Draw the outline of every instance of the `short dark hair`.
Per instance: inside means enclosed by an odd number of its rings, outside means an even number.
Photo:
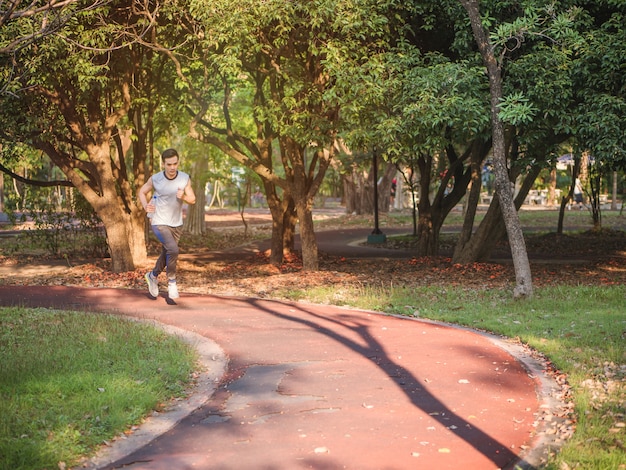
[[[173,157],[178,157],[179,159],[179,155],[178,153],[175,149],[171,148],[164,150],[161,155],[161,159],[164,163],[165,159]]]

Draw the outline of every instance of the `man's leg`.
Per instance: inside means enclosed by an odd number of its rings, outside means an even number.
[[[161,225],[157,226],[153,226],[153,230],[157,238],[162,245],[162,251],[157,261],[153,272],[155,276],[166,269],[168,281],[175,281],[176,277],[177,263],[179,252],[178,242],[182,234],[182,227],[172,227]]]

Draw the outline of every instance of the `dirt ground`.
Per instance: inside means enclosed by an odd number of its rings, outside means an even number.
[[[358,259],[332,256],[320,251],[320,270],[316,272],[302,272],[300,259],[296,254],[279,267],[269,265],[267,254],[259,252],[246,257],[207,256],[211,251],[206,246],[206,240],[211,239],[213,249],[223,249],[249,243],[252,237],[270,238],[271,219],[269,214],[259,211],[246,214],[248,233],[244,237],[244,226],[240,214],[230,211],[213,211],[207,221],[211,231],[201,239],[185,236],[181,242],[182,254],[179,264],[179,285],[182,292],[252,296],[264,298],[282,298],[290,291],[312,287],[373,286],[390,285],[412,287],[428,285],[457,286],[480,289],[507,287],[514,285],[515,277],[507,242],[501,242],[493,252],[497,262],[454,265],[450,258],[451,247],[443,243],[441,256],[432,258],[376,259]],[[533,285],[540,286],[559,284],[576,285],[623,285],[626,281],[626,232],[619,230],[605,230],[598,232],[590,231],[573,234],[526,234],[526,241],[533,274]],[[0,256],[0,285],[64,285],[130,288],[145,288],[144,274],[152,264],[159,245],[150,245],[150,262],[132,272],[111,273],[108,259],[77,260],[69,259],[56,260],[17,254]],[[389,241],[386,248],[406,248],[406,244]],[[319,218],[331,218],[337,214],[320,213]],[[325,230],[336,228],[330,224]],[[454,236],[448,237],[453,244]]]

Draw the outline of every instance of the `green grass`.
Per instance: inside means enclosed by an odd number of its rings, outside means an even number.
[[[579,468],[587,470],[626,469],[626,452],[624,447],[626,415],[626,286],[606,287],[553,287],[536,289],[532,299],[521,301],[512,299],[511,293],[503,290],[481,290],[457,288],[423,288],[417,289],[373,287],[351,288],[343,285],[341,290],[324,288],[293,292],[295,298],[320,303],[329,303],[458,324],[518,339],[548,357],[557,369],[566,374],[575,405],[576,431],[559,452],[553,456],[545,468],[555,470]]]
[[[522,227],[528,229],[537,229],[556,232],[559,212],[557,208],[538,210],[530,210],[522,208],[518,213]],[[593,226],[593,221],[589,210],[571,210],[565,212],[563,222],[564,226],[564,230],[573,229],[580,230],[591,229]],[[603,228],[626,229],[626,214],[620,214],[620,211],[602,210],[602,224]],[[392,212],[386,217],[385,222],[389,227],[399,223],[408,224],[412,224],[411,214],[404,210],[403,212]],[[459,226],[463,224],[463,214],[458,211],[453,211],[447,216],[443,227],[455,225]],[[476,213],[475,226],[483,219],[486,211],[480,211]]]
[[[531,210],[522,208],[518,213],[523,230],[529,231],[556,232],[559,212],[556,208],[549,209]],[[336,228],[338,222],[345,228],[374,227],[374,216],[370,215],[343,215],[339,217],[320,220],[315,221],[315,227],[320,230]],[[593,221],[589,210],[572,210],[564,212],[563,227],[564,232],[573,231],[585,231],[593,229]],[[406,209],[400,212],[379,213],[379,226],[383,231],[387,227],[406,227],[409,231],[413,224],[411,212]],[[622,214],[618,211],[602,210],[602,228],[620,230],[626,230],[626,213]],[[442,228],[442,232],[453,227],[457,229],[463,225],[464,217],[462,211],[452,211],[446,218]],[[474,227],[476,227],[484,217],[486,211],[478,211],[475,218]]]
[[[173,397],[184,395],[194,369],[196,358],[193,349],[179,339],[169,336],[155,327],[108,315],[67,312],[42,309],[0,308],[0,443],[0,469],[57,469],[61,461],[69,467],[78,463],[79,457],[92,453],[99,445],[124,431]]]

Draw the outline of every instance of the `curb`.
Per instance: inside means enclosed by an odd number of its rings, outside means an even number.
[[[187,397],[174,401],[162,412],[154,412],[147,418],[129,435],[122,434],[114,438],[111,442],[107,442],[91,457],[77,465],[75,469],[85,469],[94,470],[111,464],[139,449],[173,428],[183,419],[205,404],[214,393],[220,380],[226,371],[228,360],[223,350],[215,342],[195,333],[152,320],[139,319],[119,316],[127,320],[146,323],[161,329],[170,335],[177,336],[185,342],[195,348],[199,355],[200,374]]]

